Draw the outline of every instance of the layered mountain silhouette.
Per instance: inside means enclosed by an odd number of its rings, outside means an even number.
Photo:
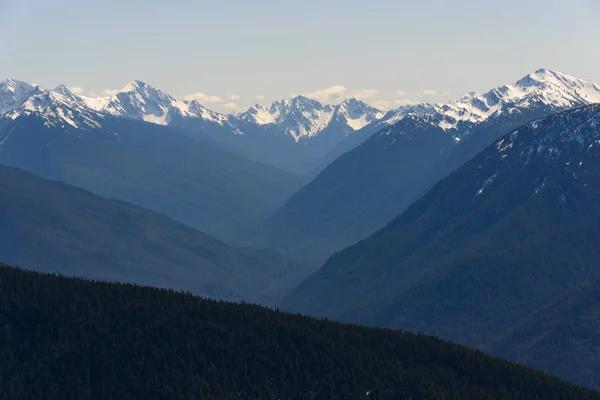
[[[58,92],[37,88],[0,119],[0,164],[21,168],[48,179],[57,180],[89,190],[102,196],[124,200],[165,214],[186,224],[228,241],[236,241],[242,233],[273,213],[300,184],[300,179],[279,169],[246,159],[217,144],[208,137],[197,136],[193,138],[178,129],[125,118],[119,118],[101,113]]]
[[[274,251],[232,247],[216,239],[155,212],[119,201],[102,198],[86,191],[57,182],[45,180],[26,172],[0,165],[0,259],[25,268],[95,279],[129,282],[188,291],[202,296],[221,299],[250,301],[271,304],[280,297],[283,291],[290,289],[310,272],[301,265],[290,261]]]
[[[384,119],[376,124],[381,130],[371,136],[362,144],[339,157],[322,171],[309,183],[292,196],[264,225],[259,243],[271,245],[293,254],[321,263],[331,254],[373,233],[404,210],[441,179],[474,156],[486,146],[502,135],[529,121],[569,109],[600,101],[600,85],[549,70],[541,69],[510,85],[501,86],[482,95],[472,93],[454,102],[436,105],[420,105],[409,112],[405,109],[389,112]],[[361,137],[358,131],[354,137]],[[363,129],[375,129],[371,126]]]
[[[330,257],[324,266],[302,284],[286,301],[287,309],[341,320],[410,330],[439,336],[483,349],[495,338],[557,299],[574,286],[583,284],[600,273],[600,254],[597,250],[600,230],[600,104],[572,110],[531,122],[504,136],[440,182],[400,215],[375,234]],[[577,364],[566,362],[560,369],[563,376],[577,377],[566,373],[568,368],[576,368]],[[517,350],[513,353],[505,349],[503,356],[523,361]],[[572,335],[572,341],[590,340],[582,330],[582,336]],[[579,347],[580,352],[594,351],[592,343]],[[547,364],[535,364],[540,368],[554,370]],[[589,384],[588,376],[581,383]]]

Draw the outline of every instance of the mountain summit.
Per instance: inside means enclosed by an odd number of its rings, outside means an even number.
[[[238,118],[260,125],[274,124],[278,126],[284,134],[291,136],[296,142],[313,138],[333,124],[344,125],[347,131],[355,131],[381,118],[385,113],[357,99],[347,99],[337,105],[327,105],[303,96],[296,96],[289,100],[275,101],[268,109],[256,104],[245,112],[240,114]]]
[[[10,111],[18,104],[29,96],[34,91],[35,87],[27,83],[17,80],[8,78],[8,79],[0,82],[0,116],[5,113]]]
[[[504,113],[518,112],[520,110],[543,106],[553,108],[559,111],[570,108],[600,102],[600,86],[594,83],[558,72],[546,69],[539,69],[514,83],[495,88],[484,94],[471,92],[457,100],[446,103],[432,105],[431,118],[432,123],[447,131],[457,130],[457,140],[460,140],[461,131],[473,124],[479,123]],[[392,124],[405,117],[402,108],[388,116],[388,123]]]
[[[161,125],[168,125],[176,116],[196,118],[207,120],[221,124],[227,119],[224,115],[208,110],[195,101],[184,101],[165,93],[160,90],[141,81],[133,80],[111,98],[108,102],[102,109],[102,111],[110,114],[116,116],[140,120]]]

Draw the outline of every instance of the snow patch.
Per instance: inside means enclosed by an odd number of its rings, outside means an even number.
[[[482,194],[485,188],[489,185],[497,178],[498,174],[497,172],[491,176],[487,178],[481,187],[477,192],[475,196],[478,196]]]

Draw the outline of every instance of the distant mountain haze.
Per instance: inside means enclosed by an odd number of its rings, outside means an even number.
[[[49,91],[10,78],[0,85],[0,115],[10,111],[24,99],[39,91],[61,95],[79,110],[87,108],[102,114],[180,128],[192,136],[208,136],[217,141],[224,143],[244,157],[278,167],[298,175],[309,173],[317,166],[320,159],[346,138],[352,136],[354,132],[382,118],[386,114],[357,99],[347,99],[336,105],[326,105],[303,96],[276,102],[266,109],[257,104],[241,114],[223,114],[211,111],[194,100],[180,100],[141,81],[132,81],[111,97],[92,98],[78,95],[63,85]],[[61,115],[62,120],[71,126],[69,115]],[[25,108],[33,112],[37,106],[28,103]],[[10,118],[15,118],[21,111],[10,113]]]
[[[248,301],[272,304],[312,271],[274,251],[232,247],[215,238],[184,225],[158,213],[123,202],[103,198],[86,191],[54,181],[45,180],[21,170],[0,166],[0,259],[25,268],[87,278],[126,282],[184,290],[206,297],[236,301]]]
[[[140,81],[133,81],[109,98],[91,98],[77,95],[63,85],[49,90],[11,79],[0,83],[0,162],[85,188],[105,196],[118,198],[151,208],[228,241],[263,247],[273,247],[318,265],[334,252],[372,233],[403,210],[436,182],[466,161],[502,134],[530,120],[573,107],[600,101],[600,88],[595,84],[550,70],[541,69],[512,84],[499,87],[484,94],[470,93],[458,100],[443,104],[414,104],[383,112],[355,99],[348,99],[336,105],[327,105],[302,96],[276,102],[268,107],[257,105],[242,113],[224,114],[213,112],[196,101],[180,100]],[[41,132],[37,125],[61,131],[50,135]],[[59,147],[51,141],[62,141]]]
[[[380,129],[357,147],[340,156],[316,176],[311,182],[296,193],[266,222],[258,235],[257,243],[270,245],[289,253],[322,262],[331,254],[373,233],[408,207],[436,183],[502,135],[529,121],[579,106],[600,102],[600,85],[549,70],[540,69],[510,85],[501,86],[482,95],[473,93],[446,104],[421,105],[388,112],[382,120],[375,123]],[[376,130],[374,125],[362,129]],[[359,137],[360,131],[348,140]]]
[[[0,118],[0,163],[29,171],[48,179],[57,180],[84,188],[102,196],[120,199],[163,213],[186,224],[228,241],[233,242],[271,214],[301,185],[301,180],[291,174],[265,164],[246,159],[216,143],[210,137],[200,136],[193,138],[180,129],[114,116],[99,112],[61,93],[35,87],[30,94]],[[3,104],[11,103],[11,96],[5,96]],[[16,92],[7,91],[14,96]]]

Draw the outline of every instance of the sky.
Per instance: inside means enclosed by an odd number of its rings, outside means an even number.
[[[105,95],[121,88],[134,79],[143,81],[179,98],[195,99],[217,111],[239,111],[257,103],[263,104],[301,94],[329,103],[335,103],[346,97],[356,97],[382,108],[392,108],[411,102],[442,102],[455,99],[470,91],[484,92],[492,88],[513,82],[539,68],[547,68],[600,83],[600,0],[504,0],[500,1],[474,0],[344,0],[232,0],[196,1],[172,0],[0,0],[0,79],[15,78],[50,88],[62,83],[85,95]]]

